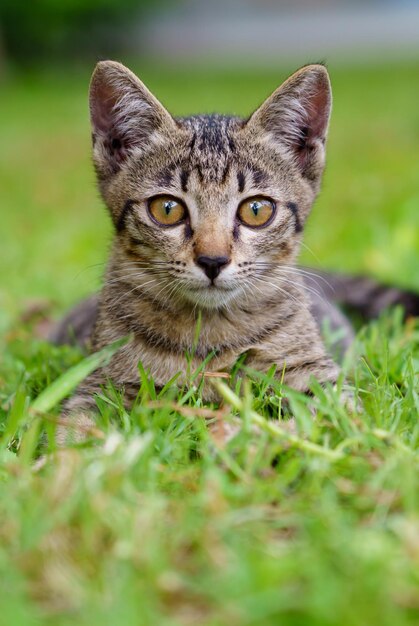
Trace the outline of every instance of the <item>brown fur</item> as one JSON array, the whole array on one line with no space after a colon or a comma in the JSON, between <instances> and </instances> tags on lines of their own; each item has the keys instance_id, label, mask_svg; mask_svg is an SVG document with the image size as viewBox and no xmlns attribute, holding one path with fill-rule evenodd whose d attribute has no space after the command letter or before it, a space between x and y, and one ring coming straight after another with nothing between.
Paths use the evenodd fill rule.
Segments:
<instances>
[{"instance_id":1,"label":"brown fur","mask_svg":"<svg viewBox=\"0 0 419 626\"><path fill-rule=\"evenodd\" d=\"M91 376L67 404L66 411L83 417L96 406L92 395L109 377L119 387L125 388L127 402L134 397L138 386L138 361L150 371L159 387L186 368L185 353L193 350L196 322L201 315L201 330L192 365L197 366L214 351L206 369L228 371L243 352L248 366L264 371L276 362L279 372L285 371L285 383L306 392L312 375L323 383L335 381L339 370L325 350L310 309L311 304L301 275L294 265L299 250L303 226L320 187L325 155L325 142L331 103L331 92L326 68L315 64L301 69L276 90L248 120L221 116L197 116L175 120L131 72L116 62L101 62L92 77L90 99L94 145L94 160L101 192L115 225L115 236L91 343L94 351L131 332L133 339L114 356L109 366ZM189 220L175 227L163 228L153 222L147 212L147 199L159 194L169 194L181 199L189 210ZM263 195L276 201L275 219L265 228L251 229L238 222L237 207L243 199ZM197 261L198 256L227 257L228 262L212 285ZM210 387L206 388L206 399L216 399Z\"/></svg>"}]
</instances>

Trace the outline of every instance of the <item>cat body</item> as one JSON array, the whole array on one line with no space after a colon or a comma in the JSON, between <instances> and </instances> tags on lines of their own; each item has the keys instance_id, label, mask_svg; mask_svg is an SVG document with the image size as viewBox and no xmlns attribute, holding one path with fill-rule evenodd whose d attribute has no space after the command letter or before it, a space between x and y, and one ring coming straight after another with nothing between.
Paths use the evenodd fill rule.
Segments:
<instances>
[{"instance_id":1,"label":"cat body","mask_svg":"<svg viewBox=\"0 0 419 626\"><path fill-rule=\"evenodd\" d=\"M82 313L89 312L91 349L96 350L127 334L132 339L116 353L107 367L90 375L64 409L78 423L88 422L95 407L94 393L109 379L124 390L127 403L133 400L138 390L138 361L149 371L160 388L179 372L182 383L188 366L194 369L206 360L206 371L229 371L240 356L245 356L247 366L265 372L274 362L286 385L307 393L312 376L322 383L335 383L340 371L325 349L314 315L316 306L310 298L318 290L309 285L310 273L295 267L305 222L320 187L325 158L325 143L331 106L330 85L326 69L319 64L302 68L273 93L249 119L213 115L174 119L133 73L121 65L111 61L99 63L91 80L90 104L93 133L93 155L101 193L115 226L115 235L102 292L79 311L79 320L88 324ZM211 386L205 385L205 400L217 399ZM321 298L316 305L322 310Z\"/></svg>"}]
</instances>

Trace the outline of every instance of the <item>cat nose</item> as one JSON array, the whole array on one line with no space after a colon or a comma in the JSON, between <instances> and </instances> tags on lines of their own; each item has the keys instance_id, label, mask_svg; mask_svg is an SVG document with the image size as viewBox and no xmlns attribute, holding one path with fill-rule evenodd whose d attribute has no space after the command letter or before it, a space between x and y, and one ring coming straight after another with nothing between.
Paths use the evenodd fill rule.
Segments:
<instances>
[{"instance_id":1,"label":"cat nose","mask_svg":"<svg viewBox=\"0 0 419 626\"><path fill-rule=\"evenodd\" d=\"M204 271L207 276L210 280L214 280L219 274L223 266L227 265L230 261L229 257L223 256L212 257L208 256L200 256L196 258L196 262Z\"/></svg>"}]
</instances>

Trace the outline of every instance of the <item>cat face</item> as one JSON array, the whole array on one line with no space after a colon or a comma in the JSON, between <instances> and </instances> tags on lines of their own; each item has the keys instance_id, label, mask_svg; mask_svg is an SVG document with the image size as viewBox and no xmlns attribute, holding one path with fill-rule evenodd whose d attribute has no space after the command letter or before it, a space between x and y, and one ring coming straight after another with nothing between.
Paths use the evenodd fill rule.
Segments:
<instances>
[{"instance_id":1,"label":"cat face","mask_svg":"<svg viewBox=\"0 0 419 626\"><path fill-rule=\"evenodd\" d=\"M158 299L171 299L208 309L220 308L234 301L245 301L274 280L277 267L292 264L298 251L303 225L319 187L324 161L324 146L331 104L330 86L325 68L317 65L304 68L292 76L247 120L216 115L198 116L175 120L131 72L117 63L106 62L98 64L92 79L90 100L93 131L94 159L101 191L116 226L114 278L124 275L128 284Z\"/></svg>"}]
</instances>

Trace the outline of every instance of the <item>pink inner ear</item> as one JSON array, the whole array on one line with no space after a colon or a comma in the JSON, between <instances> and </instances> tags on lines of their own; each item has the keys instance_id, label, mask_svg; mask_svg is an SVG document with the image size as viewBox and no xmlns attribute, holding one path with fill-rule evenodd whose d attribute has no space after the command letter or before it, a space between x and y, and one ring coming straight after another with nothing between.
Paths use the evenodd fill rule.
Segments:
<instances>
[{"instance_id":1,"label":"pink inner ear","mask_svg":"<svg viewBox=\"0 0 419 626\"><path fill-rule=\"evenodd\" d=\"M301 125L299 134L300 138L295 151L298 164L303 171L307 171L313 161L318 153L319 143L323 143L326 137L330 110L330 93L328 88L322 82L318 82L307 94L305 100L301 99L306 114L305 119L301 120Z\"/></svg>"},{"instance_id":2,"label":"pink inner ear","mask_svg":"<svg viewBox=\"0 0 419 626\"><path fill-rule=\"evenodd\" d=\"M329 112L329 96L328 91L320 88L315 94L310 97L310 101L308 109L308 126L309 130L308 139L313 138L318 138L323 139L325 136L328 122Z\"/></svg>"},{"instance_id":3,"label":"pink inner ear","mask_svg":"<svg viewBox=\"0 0 419 626\"><path fill-rule=\"evenodd\" d=\"M95 86L91 96L91 117L92 123L94 130L107 135L113 126L113 120L114 108L118 100L118 95L116 90L108 84L101 83L101 84Z\"/></svg>"}]
</instances>

